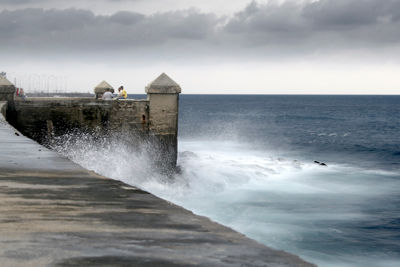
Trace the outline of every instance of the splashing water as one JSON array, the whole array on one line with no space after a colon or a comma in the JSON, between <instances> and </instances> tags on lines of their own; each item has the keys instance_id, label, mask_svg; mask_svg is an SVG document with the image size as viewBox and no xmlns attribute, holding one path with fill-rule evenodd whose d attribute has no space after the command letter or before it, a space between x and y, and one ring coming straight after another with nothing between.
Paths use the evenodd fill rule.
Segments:
<instances>
[{"instance_id":1,"label":"splashing water","mask_svg":"<svg viewBox=\"0 0 400 267\"><path fill-rule=\"evenodd\" d=\"M50 147L85 168L96 172L107 177L119 180L125 181L129 178L133 178L132 183L140 188L140 184L153 178L160 182L166 178L154 170L154 168L151 162L154 149L149 142L143 142L137 146L133 146L126 142L126 137L119 135L108 137L93 135L89 133L78 132L74 132L56 138L50 143Z\"/></svg>"},{"instance_id":2,"label":"splashing water","mask_svg":"<svg viewBox=\"0 0 400 267\"><path fill-rule=\"evenodd\" d=\"M182 206L198 214L207 216L269 246L289 251L321 266L394 266L399 258L399 243L388 229L392 227L398 227L398 215L394 215L393 209L400 210L398 174L391 172L382 172L358 169L342 165L331 165L323 167L310 162L275 156L269 151L255 151L238 142L208 141L180 141L179 146L180 150L178 162L183 171L173 177L168 177L159 173L149 164L151 157L148 152L151 148L146 144L138 148L132 148L117 138L105 139L82 134L65 136L53 145L54 149L82 166L105 176L122 181L150 192L167 200Z\"/></svg>"}]
</instances>

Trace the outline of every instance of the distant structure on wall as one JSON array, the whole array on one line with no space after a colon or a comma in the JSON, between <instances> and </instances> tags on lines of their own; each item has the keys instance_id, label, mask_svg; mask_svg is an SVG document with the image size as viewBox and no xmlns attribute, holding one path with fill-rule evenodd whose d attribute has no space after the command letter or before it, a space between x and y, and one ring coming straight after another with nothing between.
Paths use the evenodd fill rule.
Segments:
<instances>
[{"instance_id":1,"label":"distant structure on wall","mask_svg":"<svg viewBox=\"0 0 400 267\"><path fill-rule=\"evenodd\" d=\"M110 91L110 92L114 93L115 90L114 89L110 84L105 81L102 81L100 84L95 87L94 91L96 99L101 99L101 97L106 91Z\"/></svg>"},{"instance_id":2,"label":"distant structure on wall","mask_svg":"<svg viewBox=\"0 0 400 267\"><path fill-rule=\"evenodd\" d=\"M14 109L14 95L16 91L16 90L15 86L5 77L6 76L0 75L0 101L7 101L7 108L11 110Z\"/></svg>"},{"instance_id":3,"label":"distant structure on wall","mask_svg":"<svg viewBox=\"0 0 400 267\"><path fill-rule=\"evenodd\" d=\"M177 148L178 118L180 86L163 72L158 78L146 86L147 99L128 99L109 101L102 100L100 96L107 90L114 91L113 87L104 80L94 89L96 98L82 97L48 97L44 98L38 97L30 97L23 99L15 95L16 87L4 77L0 77L0 101L8 101L7 120L25 135L42 143L53 137L62 135L76 129L109 136L109 133L124 133L132 144L149 141L154 144L154 152L151 159L157 165L167 169L175 168L177 160Z\"/></svg>"}]
</instances>

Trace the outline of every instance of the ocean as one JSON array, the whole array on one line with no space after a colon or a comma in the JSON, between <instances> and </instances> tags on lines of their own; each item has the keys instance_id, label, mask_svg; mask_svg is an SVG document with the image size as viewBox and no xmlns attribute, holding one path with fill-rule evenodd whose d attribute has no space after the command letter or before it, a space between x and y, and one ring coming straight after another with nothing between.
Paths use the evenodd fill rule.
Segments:
<instances>
[{"instance_id":1,"label":"ocean","mask_svg":"<svg viewBox=\"0 0 400 267\"><path fill-rule=\"evenodd\" d=\"M320 266L400 266L400 96L234 95L181 95L180 102L178 163L182 171L171 178L155 172L147 163L147 155L142 151L132 151L116 140L105 143L94 141L88 136L68 140L56 150L84 167L114 179L120 180L143 189L192 211L197 214L206 216L268 246L296 254L307 260ZM315 160L326 165L316 164Z\"/></svg>"}]
</instances>

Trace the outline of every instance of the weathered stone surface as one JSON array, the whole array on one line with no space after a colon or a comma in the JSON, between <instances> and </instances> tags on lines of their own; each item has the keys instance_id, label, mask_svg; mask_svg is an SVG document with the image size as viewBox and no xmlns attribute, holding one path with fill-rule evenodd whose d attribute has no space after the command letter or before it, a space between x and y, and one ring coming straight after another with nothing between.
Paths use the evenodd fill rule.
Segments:
<instances>
[{"instance_id":1,"label":"weathered stone surface","mask_svg":"<svg viewBox=\"0 0 400 267\"><path fill-rule=\"evenodd\" d=\"M52 122L54 134L61 135L73 129L79 129L82 131L87 131L101 133L110 132L125 132L132 133L132 136L136 133L148 132L148 100L126 100L106 101L89 98L27 98L27 101L15 101L15 110L16 114L13 125L29 137L41 142L44 142L47 137L48 127L48 121ZM145 121L143 124L143 116L145 116Z\"/></svg>"},{"instance_id":2,"label":"weathered stone surface","mask_svg":"<svg viewBox=\"0 0 400 267\"><path fill-rule=\"evenodd\" d=\"M11 110L14 108L14 96L16 89L14 85L8 80L5 77L1 76L0 77L0 101L7 101L8 103L8 109Z\"/></svg>"},{"instance_id":3,"label":"weathered stone surface","mask_svg":"<svg viewBox=\"0 0 400 267\"><path fill-rule=\"evenodd\" d=\"M147 85L145 89L146 93L155 94L174 94L181 93L181 87L167 75L163 72L161 75L148 85Z\"/></svg>"},{"instance_id":4,"label":"weathered stone surface","mask_svg":"<svg viewBox=\"0 0 400 267\"><path fill-rule=\"evenodd\" d=\"M118 131L136 133L147 133L148 129L149 117L149 111L148 107L150 102L146 100L119 100L117 101L113 101L112 108L110 114L109 127L110 131L114 132Z\"/></svg>"},{"instance_id":5,"label":"weathered stone surface","mask_svg":"<svg viewBox=\"0 0 400 267\"><path fill-rule=\"evenodd\" d=\"M204 217L197 216L186 210L129 185L97 175L86 170L20 134L6 123L4 119L0 120L0 266L237 266L313 266L296 256L263 246L228 228L215 223Z\"/></svg>"},{"instance_id":6,"label":"weathered stone surface","mask_svg":"<svg viewBox=\"0 0 400 267\"><path fill-rule=\"evenodd\" d=\"M5 77L0 75L0 87L7 86L15 86Z\"/></svg>"},{"instance_id":7,"label":"weathered stone surface","mask_svg":"<svg viewBox=\"0 0 400 267\"><path fill-rule=\"evenodd\" d=\"M112 90L110 91L114 92L114 88L108 83L106 81L102 81L100 84L95 87L94 92L97 93L104 93L106 89L107 90Z\"/></svg>"}]
</instances>

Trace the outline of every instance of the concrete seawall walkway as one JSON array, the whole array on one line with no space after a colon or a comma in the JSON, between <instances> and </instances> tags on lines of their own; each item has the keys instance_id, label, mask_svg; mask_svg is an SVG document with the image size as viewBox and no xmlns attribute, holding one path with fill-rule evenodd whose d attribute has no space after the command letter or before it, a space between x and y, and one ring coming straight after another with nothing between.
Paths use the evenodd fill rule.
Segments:
<instances>
[{"instance_id":1,"label":"concrete seawall walkway","mask_svg":"<svg viewBox=\"0 0 400 267\"><path fill-rule=\"evenodd\" d=\"M20 134L5 122L0 113L0 266L312 266L296 256L284 252L273 250L257 243L232 230L147 193L118 181L112 180L88 171Z\"/></svg>"}]
</instances>

